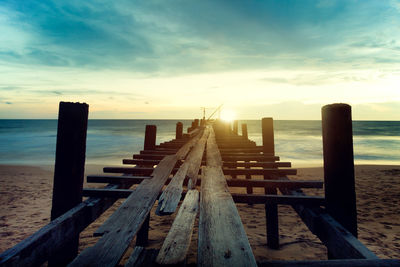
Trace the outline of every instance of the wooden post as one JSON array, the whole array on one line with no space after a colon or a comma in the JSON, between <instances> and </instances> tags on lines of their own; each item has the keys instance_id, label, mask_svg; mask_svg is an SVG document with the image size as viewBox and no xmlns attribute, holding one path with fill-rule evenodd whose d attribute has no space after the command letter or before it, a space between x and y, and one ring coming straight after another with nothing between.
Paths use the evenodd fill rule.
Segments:
<instances>
[{"instance_id":1,"label":"wooden post","mask_svg":"<svg viewBox=\"0 0 400 267\"><path fill-rule=\"evenodd\" d=\"M327 210L331 216L356 237L357 237L357 215L356 204L355 183L353 151L352 128L351 106L346 104L333 104L322 107L322 124L323 146L324 168L324 178L326 205Z\"/></svg>"},{"instance_id":2,"label":"wooden post","mask_svg":"<svg viewBox=\"0 0 400 267\"><path fill-rule=\"evenodd\" d=\"M194 128L198 127L199 125L199 119L195 119L194 122Z\"/></svg>"},{"instance_id":3,"label":"wooden post","mask_svg":"<svg viewBox=\"0 0 400 267\"><path fill-rule=\"evenodd\" d=\"M262 130L263 148L263 152L266 153L272 153L273 156L275 154L274 145L274 136L273 123L273 119L271 118L263 118L262 121Z\"/></svg>"},{"instance_id":4,"label":"wooden post","mask_svg":"<svg viewBox=\"0 0 400 267\"><path fill-rule=\"evenodd\" d=\"M146 125L145 135L144 144L144 150L155 150L156 144L156 135L157 127L154 125Z\"/></svg>"},{"instance_id":5,"label":"wooden post","mask_svg":"<svg viewBox=\"0 0 400 267\"><path fill-rule=\"evenodd\" d=\"M80 103L60 102L59 107L57 138L54 176L53 193L51 215L51 220L55 220L58 217L77 205L82 202L82 194L84 174L87 127L88 119L88 105L84 103ZM49 260L49 265L54 266L65 265L75 258L78 252L79 236L77 232L70 241L66 242L64 248L59 252L54 254Z\"/></svg>"},{"instance_id":6,"label":"wooden post","mask_svg":"<svg viewBox=\"0 0 400 267\"><path fill-rule=\"evenodd\" d=\"M234 134L238 135L238 120L234 120L233 123L233 130Z\"/></svg>"},{"instance_id":7,"label":"wooden post","mask_svg":"<svg viewBox=\"0 0 400 267\"><path fill-rule=\"evenodd\" d=\"M136 246L138 246L145 247L148 243L149 230L150 222L150 212L147 217L143 223L137 234L136 242Z\"/></svg>"},{"instance_id":8,"label":"wooden post","mask_svg":"<svg viewBox=\"0 0 400 267\"><path fill-rule=\"evenodd\" d=\"M247 124L243 123L242 126L242 136L244 139L248 139L248 137Z\"/></svg>"},{"instance_id":9,"label":"wooden post","mask_svg":"<svg viewBox=\"0 0 400 267\"><path fill-rule=\"evenodd\" d=\"M182 139L183 135L183 126L182 122L177 122L176 127L176 139Z\"/></svg>"},{"instance_id":10,"label":"wooden post","mask_svg":"<svg viewBox=\"0 0 400 267\"><path fill-rule=\"evenodd\" d=\"M267 203L265 205L267 232L267 244L269 248L275 249L279 249L279 236L278 213L278 208L277 204ZM271 118L262 118L262 128L263 150L264 153L270 153L275 154L274 147L274 142L273 119ZM271 194L273 195L278 194L276 188L270 188L264 187L265 194ZM269 175L264 175L264 180L270 179Z\"/></svg>"},{"instance_id":11,"label":"wooden post","mask_svg":"<svg viewBox=\"0 0 400 267\"><path fill-rule=\"evenodd\" d=\"M144 150L155 150L156 144L156 135L157 127L154 125L146 125L145 137L144 146ZM149 225L150 219L150 213L143 223L137 234L137 240L136 242L137 246L144 246L147 244L148 240ZM179 121L177 124L177 134L178 132L178 127ZM183 130L183 127L181 123L182 128Z\"/></svg>"}]
</instances>

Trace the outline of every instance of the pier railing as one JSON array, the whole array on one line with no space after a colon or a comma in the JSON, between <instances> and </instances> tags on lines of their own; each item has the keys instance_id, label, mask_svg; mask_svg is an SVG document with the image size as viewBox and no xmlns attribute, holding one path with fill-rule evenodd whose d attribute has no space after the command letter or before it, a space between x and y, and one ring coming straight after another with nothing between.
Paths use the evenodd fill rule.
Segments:
<instances>
[{"instance_id":1,"label":"pier railing","mask_svg":"<svg viewBox=\"0 0 400 267\"><path fill-rule=\"evenodd\" d=\"M324 106L322 115L325 181L308 181L290 180L288 176L297 174L289 162L280 162L275 153L273 123L272 118L262 118L263 146L258 146L248 138L247 125L242 125L242 134L238 135L238 122L230 124L219 121L194 120L187 133L183 133L183 123L176 123L176 139L156 145L156 125L147 125L145 132L144 149L129 159L123 159L123 163L133 167L104 167L104 173L113 173L113 175L87 175L87 183L108 183L104 188L83 188L88 105L60 102L51 222L30 237L0 255L0 266L37 266L46 262L53 266L116 266L134 239L135 248L124 266L184 265L189 248L196 217L199 216L197 254L197 265L204 266L400 266L399 260L381 260L357 239L357 224L350 105L338 104ZM313 234L317 236L327 248L329 261L272 261L256 262L235 203L264 204L265 208L267 245L273 249L279 249L278 205L290 205ZM160 250L147 249L150 216L161 216L177 213L166 238ZM78 254L79 233L95 220L119 198L127 198L122 204L93 234L100 237L94 246L87 248ZM325 188L325 197L305 195L301 188L320 188ZM229 193L228 187L246 187L246 194ZM255 193L253 188L263 188L263 193ZM151 210L157 202L156 214L151 214ZM253 179L260 176L264 179ZM115 173L123 174L115 177Z\"/></svg>"}]
</instances>

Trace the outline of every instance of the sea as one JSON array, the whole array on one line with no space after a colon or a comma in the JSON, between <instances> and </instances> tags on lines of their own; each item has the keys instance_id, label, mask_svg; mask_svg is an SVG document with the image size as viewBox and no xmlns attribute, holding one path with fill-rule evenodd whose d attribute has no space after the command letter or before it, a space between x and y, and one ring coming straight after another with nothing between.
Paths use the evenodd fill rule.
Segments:
<instances>
[{"instance_id":1,"label":"sea","mask_svg":"<svg viewBox=\"0 0 400 267\"><path fill-rule=\"evenodd\" d=\"M132 158L133 153L137 153L143 148L145 125L157 125L157 144L174 139L177 120L89 120L88 124L86 158L86 164L115 165L121 165L124 158ZM57 130L57 120L0 120L0 164L25 165L54 165ZM323 166L321 121L289 120L275 120L274 124L275 144L276 155L280 156L281 161L291 161L293 167L300 167ZM400 165L400 121L353 121L354 160L356 164L375 164ZM258 144L262 145L261 120L244 120L239 122L239 133L241 133L241 124L246 122L248 129L248 136ZM191 124L191 120L179 120L183 123L185 131Z\"/></svg>"}]
</instances>

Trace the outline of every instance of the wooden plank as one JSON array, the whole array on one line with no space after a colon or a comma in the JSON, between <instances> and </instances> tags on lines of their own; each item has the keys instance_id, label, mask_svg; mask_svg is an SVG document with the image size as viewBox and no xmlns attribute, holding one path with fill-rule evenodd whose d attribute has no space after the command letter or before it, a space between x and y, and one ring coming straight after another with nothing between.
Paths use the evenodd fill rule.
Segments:
<instances>
[{"instance_id":1,"label":"wooden plank","mask_svg":"<svg viewBox=\"0 0 400 267\"><path fill-rule=\"evenodd\" d=\"M157 257L156 262L163 265L172 265L183 264L186 258L186 255L190 245L195 219L197 217L199 202L199 192L195 189L188 191L168 234Z\"/></svg>"},{"instance_id":2,"label":"wooden plank","mask_svg":"<svg viewBox=\"0 0 400 267\"><path fill-rule=\"evenodd\" d=\"M203 167L204 174L202 177L201 191L200 210L199 233L198 256L198 266L256 266L256 262L239 215L234 202L228 190L223 173L220 167L207 167Z\"/></svg>"},{"instance_id":3,"label":"wooden plank","mask_svg":"<svg viewBox=\"0 0 400 267\"><path fill-rule=\"evenodd\" d=\"M236 175L247 175L245 174L254 175L274 174L281 175L294 175L298 174L296 169L287 169L267 168L247 169L226 168L223 168L223 170L224 174L229 175L233 174Z\"/></svg>"},{"instance_id":4,"label":"wooden plank","mask_svg":"<svg viewBox=\"0 0 400 267\"><path fill-rule=\"evenodd\" d=\"M292 205L299 204L307 206L324 206L325 204L325 199L324 197L316 196L301 196L281 195L273 195L267 194L266 197L266 202L268 203L277 204L281 204Z\"/></svg>"},{"instance_id":5,"label":"wooden plank","mask_svg":"<svg viewBox=\"0 0 400 267\"><path fill-rule=\"evenodd\" d=\"M166 189L167 191L164 190L159 199L158 205L156 210L156 214L161 216L164 215L168 215L174 213L179 203L183 189L183 183L186 177L187 172L190 164L183 164L178 170L175 174L171 181L168 185Z\"/></svg>"},{"instance_id":6,"label":"wooden plank","mask_svg":"<svg viewBox=\"0 0 400 267\"><path fill-rule=\"evenodd\" d=\"M222 171L222 161L216 144L214 131L211 129L207 143L206 158L208 167L202 167L203 172L201 188L200 211L198 253L198 266L256 266L256 262L238 212L232 197L229 192L225 177Z\"/></svg>"},{"instance_id":7,"label":"wooden plank","mask_svg":"<svg viewBox=\"0 0 400 267\"><path fill-rule=\"evenodd\" d=\"M288 169L266 168L248 169L226 168L222 168L225 175L269 175L275 174L280 175L297 175L297 169ZM106 173L116 173L133 174L137 174L148 175L152 173L154 169L151 167L136 167L132 168L128 167L104 167L103 170ZM173 168L171 173L176 173L180 168ZM200 161L199 165L202 162ZM196 171L199 172L199 170Z\"/></svg>"},{"instance_id":8,"label":"wooden plank","mask_svg":"<svg viewBox=\"0 0 400 267\"><path fill-rule=\"evenodd\" d=\"M158 206L155 214L162 215L166 215L174 213L179 203L183 189L183 183L186 177L189 178L188 189L192 189L195 187L205 147L205 144L208 138L209 130L205 129L202 136L190 152L182 165L178 170L164 191L159 199Z\"/></svg>"},{"instance_id":9,"label":"wooden plank","mask_svg":"<svg viewBox=\"0 0 400 267\"><path fill-rule=\"evenodd\" d=\"M100 265L109 266L113 266L117 264L134 236L136 235L150 211L157 197L159 192L164 184L177 160L177 155L171 155L164 158L154 170L152 179L144 180L136 189L136 193L130 195L124 203L108 219L95 233L95 235L103 235L101 239L93 246L86 249L71 263L71 266L80 266L84 265L91 266L96 266Z\"/></svg>"},{"instance_id":10,"label":"wooden plank","mask_svg":"<svg viewBox=\"0 0 400 267\"><path fill-rule=\"evenodd\" d=\"M225 161L260 161L264 162L268 161L270 162L274 161L278 161L281 159L277 156L267 156L261 155L259 156L222 156L222 159Z\"/></svg>"},{"instance_id":11,"label":"wooden plank","mask_svg":"<svg viewBox=\"0 0 400 267\"><path fill-rule=\"evenodd\" d=\"M137 233L148 215L161 190L177 161L184 158L198 139L196 136L190 140L174 155L167 156L157 165L152 174L153 178L145 180L139 184L135 191L135 194L131 194L121 206L108 219L94 234L103 235L95 245L84 250L71 264L71 266L80 266L84 265L91 266L96 266L100 265L109 266L113 266L117 264L133 238Z\"/></svg>"},{"instance_id":12,"label":"wooden plank","mask_svg":"<svg viewBox=\"0 0 400 267\"><path fill-rule=\"evenodd\" d=\"M223 161L259 161L266 162L266 161L270 162L275 161L279 161L280 158L277 156L267 156L262 155L258 156L222 156ZM159 160L160 160L165 156L161 155L145 154L141 154L139 155L133 155L133 158L136 159Z\"/></svg>"},{"instance_id":13,"label":"wooden plank","mask_svg":"<svg viewBox=\"0 0 400 267\"><path fill-rule=\"evenodd\" d=\"M112 183L116 184L129 182L130 183L134 184L138 184L145 179L149 179L153 178L150 176L132 176L126 175L120 176L100 175L88 175L87 178L87 182L90 183Z\"/></svg>"},{"instance_id":14,"label":"wooden plank","mask_svg":"<svg viewBox=\"0 0 400 267\"><path fill-rule=\"evenodd\" d=\"M226 167L257 167L272 168L287 167L291 167L291 163L289 162L245 162L227 161L223 161L223 166ZM156 165L161 161L159 160L152 160L130 159L123 159L123 164L142 165ZM202 161L202 165L204 165L207 163L204 161Z\"/></svg>"},{"instance_id":15,"label":"wooden plank","mask_svg":"<svg viewBox=\"0 0 400 267\"><path fill-rule=\"evenodd\" d=\"M258 262L258 267L343 267L347 266L356 267L400 267L400 259L347 259L345 260L314 260L292 261L266 261Z\"/></svg>"}]
</instances>

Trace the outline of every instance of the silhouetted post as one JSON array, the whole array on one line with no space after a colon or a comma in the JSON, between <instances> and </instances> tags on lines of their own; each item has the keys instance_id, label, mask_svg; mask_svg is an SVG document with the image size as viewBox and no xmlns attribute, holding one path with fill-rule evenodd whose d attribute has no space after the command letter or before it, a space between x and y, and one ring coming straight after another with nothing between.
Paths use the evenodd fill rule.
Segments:
<instances>
[{"instance_id":1,"label":"silhouetted post","mask_svg":"<svg viewBox=\"0 0 400 267\"><path fill-rule=\"evenodd\" d=\"M155 150L156 146L156 137L157 127L154 125L146 125L144 144L144 150ZM145 246L147 244L148 240L148 236L150 217L150 213L142 225L137 235L137 239L136 243L141 246ZM177 125L177 130L178 128L178 123ZM144 166L146 165L141 165Z\"/></svg>"},{"instance_id":2,"label":"silhouetted post","mask_svg":"<svg viewBox=\"0 0 400 267\"><path fill-rule=\"evenodd\" d=\"M144 146L144 150L155 150L156 144L156 135L157 127L154 125L146 125L145 133Z\"/></svg>"},{"instance_id":3,"label":"silhouetted post","mask_svg":"<svg viewBox=\"0 0 400 267\"><path fill-rule=\"evenodd\" d=\"M262 121L262 129L263 149L263 153L266 154L273 155L275 154L274 145L274 136L273 123L273 119L271 118L263 118Z\"/></svg>"},{"instance_id":4,"label":"silhouetted post","mask_svg":"<svg viewBox=\"0 0 400 267\"><path fill-rule=\"evenodd\" d=\"M265 206L266 215L267 223L266 221L267 229L267 244L269 248L275 249L279 249L279 236L278 213L278 208L277 204L267 203ZM274 148L274 141L273 118L262 118L262 129L263 149L263 153L269 155L275 155ZM277 194L276 188L269 188L265 187L265 194L273 194L273 195ZM264 180L271 179L270 175L264 175Z\"/></svg>"},{"instance_id":5,"label":"silhouetted post","mask_svg":"<svg viewBox=\"0 0 400 267\"><path fill-rule=\"evenodd\" d=\"M183 126L182 122L177 122L176 127L176 139L182 139L183 137Z\"/></svg>"},{"instance_id":6,"label":"silhouetted post","mask_svg":"<svg viewBox=\"0 0 400 267\"><path fill-rule=\"evenodd\" d=\"M82 202L82 194L84 174L88 113L88 105L84 103L80 103L60 102L59 107L57 138L54 177L51 217L51 221L55 219L77 205ZM62 250L52 256L49 260L49 266L58 266L65 265L75 258L78 252L79 237L79 233L76 233L69 242L66 243Z\"/></svg>"},{"instance_id":7,"label":"silhouetted post","mask_svg":"<svg viewBox=\"0 0 400 267\"><path fill-rule=\"evenodd\" d=\"M137 234L136 242L136 246L142 246L142 247L146 246L148 242L149 230L150 219L150 215L149 213L142 225Z\"/></svg>"},{"instance_id":8,"label":"silhouetted post","mask_svg":"<svg viewBox=\"0 0 400 267\"><path fill-rule=\"evenodd\" d=\"M357 238L357 216L355 186L354 164L353 151L352 128L351 106L346 104L333 104L322 107L322 126L323 146L324 168L324 179L326 206L328 213ZM328 251L329 258L333 258L331 256Z\"/></svg>"},{"instance_id":9,"label":"silhouetted post","mask_svg":"<svg viewBox=\"0 0 400 267\"><path fill-rule=\"evenodd\" d=\"M233 130L234 134L238 135L238 120L234 120L233 123Z\"/></svg>"},{"instance_id":10,"label":"silhouetted post","mask_svg":"<svg viewBox=\"0 0 400 267\"><path fill-rule=\"evenodd\" d=\"M198 127L199 125L199 119L195 119L194 122L194 128Z\"/></svg>"},{"instance_id":11,"label":"silhouetted post","mask_svg":"<svg viewBox=\"0 0 400 267\"><path fill-rule=\"evenodd\" d=\"M244 123L240 126L242 126L242 136L244 139L248 139L248 137L247 124Z\"/></svg>"}]
</instances>

